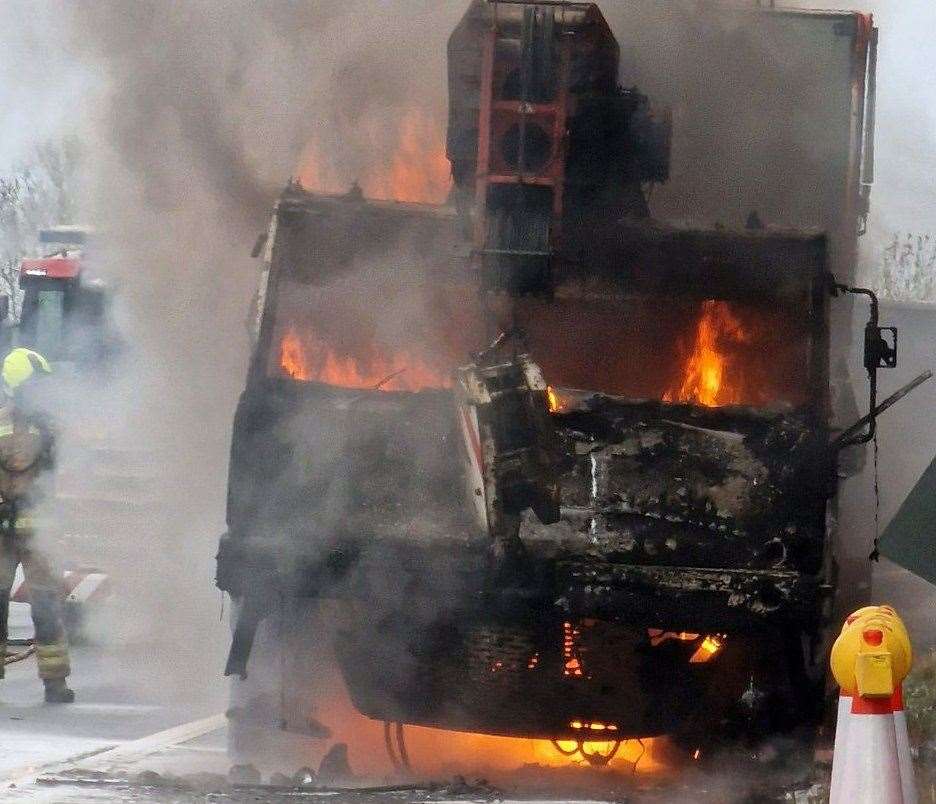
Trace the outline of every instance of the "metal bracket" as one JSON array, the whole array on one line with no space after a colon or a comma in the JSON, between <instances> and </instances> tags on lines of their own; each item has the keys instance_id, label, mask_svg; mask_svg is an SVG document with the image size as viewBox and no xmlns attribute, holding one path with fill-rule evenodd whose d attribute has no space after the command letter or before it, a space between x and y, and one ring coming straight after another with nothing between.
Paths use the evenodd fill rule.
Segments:
<instances>
[{"instance_id":1,"label":"metal bracket","mask_svg":"<svg viewBox=\"0 0 936 804\"><path fill-rule=\"evenodd\" d=\"M864 419L867 423L867 430L855 433L839 446L847 446L868 443L873 439L876 431L877 401L877 369L882 368L893 368L897 366L897 344L898 332L896 327L879 327L879 301L877 295L871 290L866 288L852 287L837 283L833 283L832 294L847 293L866 296L869 300L870 316L865 328L864 349L864 366L867 371L869 380L869 413Z\"/></svg>"},{"instance_id":2,"label":"metal bracket","mask_svg":"<svg viewBox=\"0 0 936 804\"><path fill-rule=\"evenodd\" d=\"M898 338L898 331L896 327L875 327L868 325L865 332L865 368L869 370L873 368L893 368L897 366L898 358L897 342Z\"/></svg>"}]
</instances>

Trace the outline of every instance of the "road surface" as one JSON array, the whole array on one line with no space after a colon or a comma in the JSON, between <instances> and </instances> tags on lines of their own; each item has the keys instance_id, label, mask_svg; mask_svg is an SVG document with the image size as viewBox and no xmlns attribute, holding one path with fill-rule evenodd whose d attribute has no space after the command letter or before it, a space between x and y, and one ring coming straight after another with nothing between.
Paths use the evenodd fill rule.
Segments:
<instances>
[{"instance_id":1,"label":"road surface","mask_svg":"<svg viewBox=\"0 0 936 804\"><path fill-rule=\"evenodd\" d=\"M808 786L809 780L798 771L778 773L745 757L735 757L736 765L721 761L716 768L681 768L679 772L636 773L620 769L610 772L569 764L563 767L523 767L489 782L448 777L421 780L418 766L408 778L384 776L318 784L326 789L298 789L288 780L271 778L269 767L263 767L263 787L231 783L226 716L213 702L165 694L164 688L139 683L162 658L142 644L119 646L78 646L73 650L74 684L80 700L72 706L44 706L33 659L12 665L0 689L0 801L69 804L81 802L251 802L258 804L312 800L336 802L466 802L521 799L538 801L731 802L769 786L773 792Z\"/></svg>"}]
</instances>

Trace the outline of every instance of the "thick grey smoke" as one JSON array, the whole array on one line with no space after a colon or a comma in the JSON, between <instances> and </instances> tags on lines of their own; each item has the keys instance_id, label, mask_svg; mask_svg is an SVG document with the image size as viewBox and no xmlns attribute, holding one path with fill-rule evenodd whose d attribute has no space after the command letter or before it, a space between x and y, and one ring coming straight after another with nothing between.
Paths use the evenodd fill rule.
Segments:
<instances>
[{"instance_id":1,"label":"thick grey smoke","mask_svg":"<svg viewBox=\"0 0 936 804\"><path fill-rule=\"evenodd\" d=\"M219 598L212 585L214 551L224 526L227 457L234 406L244 380L249 343L246 321L258 267L248 254L258 234L265 229L276 193L299 169L303 149L313 140L348 182L396 147L393 111L405 105L424 106L441 124L444 107L444 44L463 7L462 3L407 2L255 3L199 1L47 5L43 12L59 18L58 36L70 59L93 79L80 107L87 148L87 215L104 233L104 269L119 286L119 319L129 350L117 387L110 388L127 443L151 454L161 511L147 533L127 536L140 541L137 562L120 568L136 595L140 636L173 644L169 688L191 688L192 681L218 691L227 633L218 622Z\"/></svg>"}]
</instances>

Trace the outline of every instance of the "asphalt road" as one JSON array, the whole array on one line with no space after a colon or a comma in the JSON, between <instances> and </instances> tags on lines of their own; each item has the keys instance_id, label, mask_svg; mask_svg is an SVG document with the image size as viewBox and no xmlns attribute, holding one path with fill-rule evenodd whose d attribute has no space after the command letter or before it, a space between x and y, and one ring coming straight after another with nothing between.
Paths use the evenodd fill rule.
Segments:
<instances>
[{"instance_id":1,"label":"asphalt road","mask_svg":"<svg viewBox=\"0 0 936 804\"><path fill-rule=\"evenodd\" d=\"M83 754L100 751L218 711L208 701L180 699L175 692L170 699L159 687L137 682L151 676L151 664L159 659L141 645L103 648L90 646L77 646L72 649L73 677L71 682L78 695L76 703L65 706L45 705L42 699L42 685L37 677L34 657L7 667L7 678L0 683L0 785L35 768Z\"/></svg>"}]
</instances>

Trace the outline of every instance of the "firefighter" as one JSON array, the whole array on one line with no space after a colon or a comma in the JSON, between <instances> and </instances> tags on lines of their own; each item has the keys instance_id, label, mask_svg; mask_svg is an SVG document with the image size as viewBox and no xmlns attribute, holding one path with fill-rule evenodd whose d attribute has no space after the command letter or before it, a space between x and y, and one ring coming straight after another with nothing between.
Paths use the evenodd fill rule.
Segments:
<instances>
[{"instance_id":1,"label":"firefighter","mask_svg":"<svg viewBox=\"0 0 936 804\"><path fill-rule=\"evenodd\" d=\"M23 348L16 348L6 356L0 369L2 388L0 395L0 658L5 656L10 591L17 565L21 563L30 596L39 674L45 685L45 700L49 703L72 703L75 696L65 681L71 670L62 613L60 577L37 544L36 509L46 495L42 491L50 482L54 459L54 432L42 402L44 379L52 373L48 361L39 353ZM3 678L3 662L0 662L0 678Z\"/></svg>"}]
</instances>

